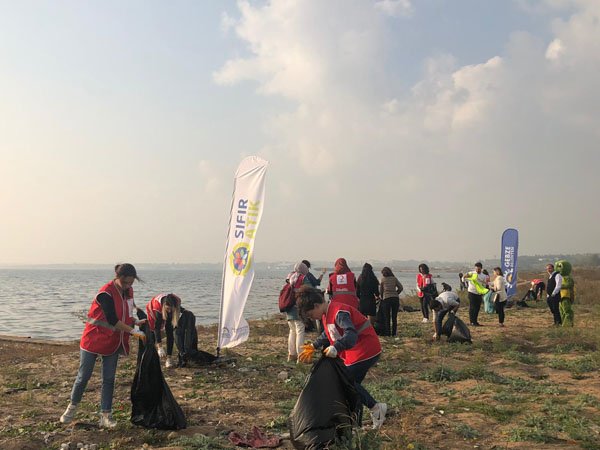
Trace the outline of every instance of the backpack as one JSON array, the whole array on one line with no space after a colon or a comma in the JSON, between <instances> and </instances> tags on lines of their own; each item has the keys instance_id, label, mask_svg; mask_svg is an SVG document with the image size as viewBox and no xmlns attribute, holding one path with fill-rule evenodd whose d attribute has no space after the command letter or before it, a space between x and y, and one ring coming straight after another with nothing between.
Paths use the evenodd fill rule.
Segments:
<instances>
[{"instance_id":1,"label":"backpack","mask_svg":"<svg viewBox=\"0 0 600 450\"><path fill-rule=\"evenodd\" d=\"M293 287L287 280L281 290L279 296L279 308L280 312L287 312L291 310L295 305L296 301L295 300L294 290L302 285L305 276L301 274Z\"/></svg>"}]
</instances>

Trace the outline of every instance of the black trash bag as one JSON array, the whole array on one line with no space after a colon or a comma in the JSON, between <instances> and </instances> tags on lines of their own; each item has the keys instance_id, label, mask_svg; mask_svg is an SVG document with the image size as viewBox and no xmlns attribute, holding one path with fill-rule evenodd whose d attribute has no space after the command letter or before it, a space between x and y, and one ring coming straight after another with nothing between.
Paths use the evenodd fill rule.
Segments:
<instances>
[{"instance_id":1,"label":"black trash bag","mask_svg":"<svg viewBox=\"0 0 600 450\"><path fill-rule=\"evenodd\" d=\"M323 357L314 364L288 420L291 441L296 449L308 449L313 450L326 448L328 444L337 440L350 440L352 428L357 422L358 410L362 407L359 396L356 390L353 378L339 358L331 358Z\"/></svg>"},{"instance_id":2,"label":"black trash bag","mask_svg":"<svg viewBox=\"0 0 600 450\"><path fill-rule=\"evenodd\" d=\"M216 356L204 351L198 350L198 339L194 315L191 311L181 308L181 313L175 333L175 339L178 350L178 367L195 366L203 366L213 363L217 358Z\"/></svg>"},{"instance_id":3,"label":"black trash bag","mask_svg":"<svg viewBox=\"0 0 600 450\"><path fill-rule=\"evenodd\" d=\"M448 314L448 317L442 328L442 335L446 335L448 338L448 342L452 342L465 343L465 342L472 343L470 331L464 322L454 314Z\"/></svg>"},{"instance_id":4,"label":"black trash bag","mask_svg":"<svg viewBox=\"0 0 600 450\"><path fill-rule=\"evenodd\" d=\"M382 336L389 336L390 330L388 329L386 334L385 316L383 312L383 310L380 305L377 309L376 316L375 324L373 326L375 331L377 335Z\"/></svg>"},{"instance_id":5,"label":"black trash bag","mask_svg":"<svg viewBox=\"0 0 600 450\"><path fill-rule=\"evenodd\" d=\"M141 357L138 355L138 362L131 390L131 400L132 404L131 423L148 428L175 430L186 428L187 424L183 411L174 398L162 374L160 359L154 344L153 333L146 330L147 343L141 346Z\"/></svg>"}]
</instances>

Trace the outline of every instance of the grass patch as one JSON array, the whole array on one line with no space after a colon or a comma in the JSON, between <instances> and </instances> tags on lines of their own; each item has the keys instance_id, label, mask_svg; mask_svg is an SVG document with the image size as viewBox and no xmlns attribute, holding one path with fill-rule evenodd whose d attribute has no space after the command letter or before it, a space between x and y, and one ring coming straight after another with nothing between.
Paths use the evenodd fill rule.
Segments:
<instances>
[{"instance_id":1,"label":"grass patch","mask_svg":"<svg viewBox=\"0 0 600 450\"><path fill-rule=\"evenodd\" d=\"M507 359L517 361L524 364L531 365L535 365L540 363L540 358L536 354L532 353L518 351L514 349L510 349L512 350L507 351L505 355Z\"/></svg>"},{"instance_id":2,"label":"grass patch","mask_svg":"<svg viewBox=\"0 0 600 450\"><path fill-rule=\"evenodd\" d=\"M462 437L466 440L475 439L479 437L480 437L480 432L466 424L462 424L457 425L454 429L458 435Z\"/></svg>"},{"instance_id":3,"label":"grass patch","mask_svg":"<svg viewBox=\"0 0 600 450\"><path fill-rule=\"evenodd\" d=\"M469 411L478 413L484 415L493 419L500 423L505 423L511 420L516 414L520 413L521 409L514 407L508 407L500 405L493 405L489 403L471 401L460 399L462 400L451 400L448 410L449 408L451 412L458 412Z\"/></svg>"},{"instance_id":4,"label":"grass patch","mask_svg":"<svg viewBox=\"0 0 600 450\"><path fill-rule=\"evenodd\" d=\"M580 378L582 374L599 370L600 368L600 356L597 351L594 353L585 355L581 357L573 359L567 359L560 357L552 359L546 363L547 366L554 369L570 371L574 378Z\"/></svg>"},{"instance_id":5,"label":"grass patch","mask_svg":"<svg viewBox=\"0 0 600 450\"><path fill-rule=\"evenodd\" d=\"M229 446L225 446L220 443L218 439L209 437L201 434L197 434L193 436L187 436L176 439L172 444L179 446L192 450L214 450L225 449L232 448Z\"/></svg>"}]
</instances>

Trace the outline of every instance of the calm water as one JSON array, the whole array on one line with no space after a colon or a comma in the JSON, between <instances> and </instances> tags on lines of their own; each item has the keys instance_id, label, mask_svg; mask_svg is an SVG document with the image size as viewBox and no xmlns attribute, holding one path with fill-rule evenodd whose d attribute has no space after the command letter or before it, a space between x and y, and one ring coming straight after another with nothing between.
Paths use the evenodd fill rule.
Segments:
<instances>
[{"instance_id":1,"label":"calm water","mask_svg":"<svg viewBox=\"0 0 600 450\"><path fill-rule=\"evenodd\" d=\"M0 321L0 334L6 334L48 339L78 339L83 329L83 319L97 290L114 275L110 270L64 269L1 269L0 274L0 301L4 307L5 320ZM180 296L184 307L195 313L198 324L218 323L221 281L221 270L178 270L140 270L139 273L144 282L134 284L134 295L137 306L144 308L147 302L155 295L162 292L174 292ZM277 303L278 294L288 270L265 270L256 271L252 288L246 304L244 317L248 319L262 318L278 312ZM407 294L415 289L415 273L394 272L403 285ZM457 273L434 273L439 288L442 280L456 287Z\"/></svg>"}]
</instances>

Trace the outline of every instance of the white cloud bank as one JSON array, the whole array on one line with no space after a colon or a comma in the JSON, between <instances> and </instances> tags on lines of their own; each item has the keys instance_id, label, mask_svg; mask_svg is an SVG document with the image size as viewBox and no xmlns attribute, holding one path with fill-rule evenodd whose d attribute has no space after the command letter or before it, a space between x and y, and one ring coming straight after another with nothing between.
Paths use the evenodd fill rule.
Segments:
<instances>
[{"instance_id":1,"label":"white cloud bank","mask_svg":"<svg viewBox=\"0 0 600 450\"><path fill-rule=\"evenodd\" d=\"M227 22L247 48L247 56L228 60L214 75L215 82L225 86L250 80L257 84L259 94L287 100L289 108L272 116L266 126L273 169L286 167L281 196L273 199L273 206L282 209L290 192L304 193L307 184L311 185L310 195L327 194L318 204L307 199L300 207L324 219L319 223L297 225L311 236L317 228L325 228L328 241L340 247L335 252L351 257L375 256L429 258L473 258L496 254L501 231L510 225L520 228L525 252L598 251L600 242L589 219L600 220L597 208L590 212L589 204L597 202L600 127L600 2L594 1L521 2L531 11L543 9L552 22L553 39L548 42L526 32L514 32L507 41L504 52L472 65L460 66L451 54L424 57L422 79L408 88L403 83L402 67L391 63L389 40L393 38L388 16L405 19L416 11L409 1L352 2L340 1L319 2L284 0L254 6L244 0L239 2L240 18ZM317 257L332 257L331 248L308 243L307 250ZM566 21L551 13L557 9L571 8L572 13ZM388 222L383 235L372 224L373 220ZM344 226L339 226L339 206L348 201L343 211ZM295 255L296 251L279 243L279 249ZM469 236L480 227L483 236L475 239ZM272 227L270 236L278 236L277 226Z\"/></svg>"}]
</instances>

